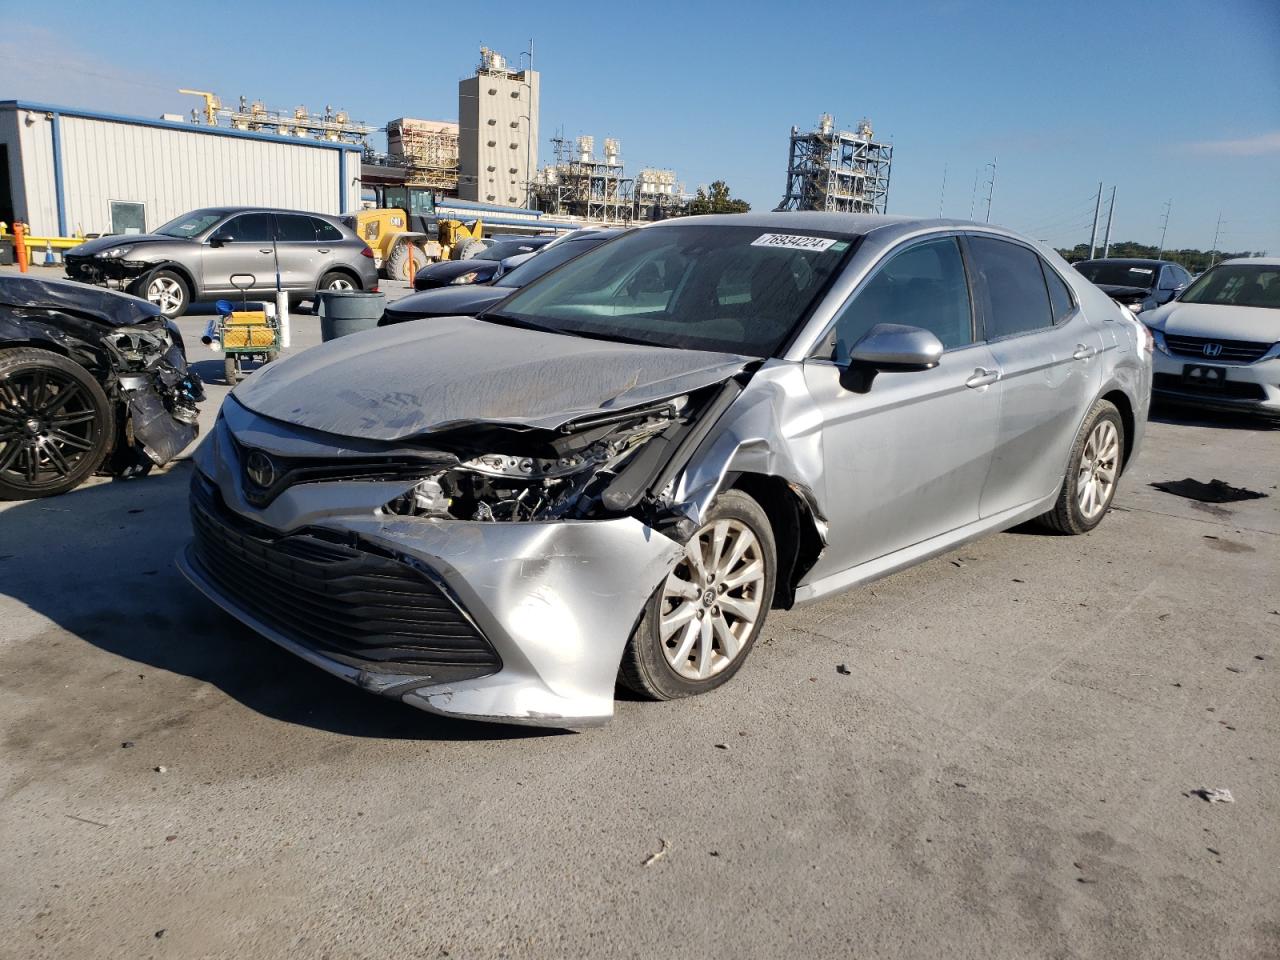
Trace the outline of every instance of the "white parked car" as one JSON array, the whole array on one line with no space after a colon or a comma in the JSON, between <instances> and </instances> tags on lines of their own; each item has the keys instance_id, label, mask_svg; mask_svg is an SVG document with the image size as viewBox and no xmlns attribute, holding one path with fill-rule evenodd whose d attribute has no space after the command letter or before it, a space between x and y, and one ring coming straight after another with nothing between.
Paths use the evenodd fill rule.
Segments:
<instances>
[{"instance_id":1,"label":"white parked car","mask_svg":"<svg viewBox=\"0 0 1280 960\"><path fill-rule=\"evenodd\" d=\"M1237 258L1220 263L1197 278L1178 299L1141 316L1144 323L1152 330L1157 350L1154 357L1154 396L1176 402L1222 409L1242 410L1280 419L1280 258Z\"/></svg>"}]
</instances>

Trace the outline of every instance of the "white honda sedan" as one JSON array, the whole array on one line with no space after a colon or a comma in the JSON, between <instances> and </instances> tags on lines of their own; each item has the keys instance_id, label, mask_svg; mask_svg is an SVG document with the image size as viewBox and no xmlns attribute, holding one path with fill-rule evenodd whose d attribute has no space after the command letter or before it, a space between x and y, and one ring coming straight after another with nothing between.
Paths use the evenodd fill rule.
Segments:
<instances>
[{"instance_id":1,"label":"white honda sedan","mask_svg":"<svg viewBox=\"0 0 1280 960\"><path fill-rule=\"evenodd\" d=\"M1152 331L1157 350L1154 356L1154 396L1176 402L1221 409L1242 410L1280 419L1280 258L1241 258L1224 261L1199 277L1179 298L1140 317Z\"/></svg>"}]
</instances>

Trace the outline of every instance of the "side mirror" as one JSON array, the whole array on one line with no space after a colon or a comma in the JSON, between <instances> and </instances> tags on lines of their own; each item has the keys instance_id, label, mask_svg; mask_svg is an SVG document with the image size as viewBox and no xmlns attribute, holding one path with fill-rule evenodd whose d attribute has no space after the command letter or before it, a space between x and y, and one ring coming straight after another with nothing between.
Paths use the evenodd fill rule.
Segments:
<instances>
[{"instance_id":1,"label":"side mirror","mask_svg":"<svg viewBox=\"0 0 1280 960\"><path fill-rule=\"evenodd\" d=\"M852 347L850 358L852 364L860 364L879 371L892 371L896 372L925 370L937 366L945 348L936 335L930 331L912 326L882 323L875 326Z\"/></svg>"},{"instance_id":2,"label":"side mirror","mask_svg":"<svg viewBox=\"0 0 1280 960\"><path fill-rule=\"evenodd\" d=\"M210 236L208 240L209 245L216 248L234 240L234 237L228 233L219 231Z\"/></svg>"}]
</instances>

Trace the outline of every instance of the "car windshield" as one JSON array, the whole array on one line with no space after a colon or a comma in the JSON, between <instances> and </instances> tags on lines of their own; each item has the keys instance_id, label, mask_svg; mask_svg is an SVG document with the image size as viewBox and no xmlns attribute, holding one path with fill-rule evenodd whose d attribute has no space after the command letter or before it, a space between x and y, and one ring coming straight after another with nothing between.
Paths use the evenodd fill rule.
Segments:
<instances>
[{"instance_id":1,"label":"car windshield","mask_svg":"<svg viewBox=\"0 0 1280 960\"><path fill-rule=\"evenodd\" d=\"M589 337L764 357L772 355L806 316L848 255L855 238L825 231L782 230L732 225L653 226L626 233L503 301L499 315L548 329ZM532 259L531 264L550 254L550 250Z\"/></svg>"},{"instance_id":2,"label":"car windshield","mask_svg":"<svg viewBox=\"0 0 1280 960\"><path fill-rule=\"evenodd\" d=\"M1280 265L1248 264L1222 264L1211 269L1200 277L1185 291L1180 299L1184 303L1192 303L1280 309Z\"/></svg>"},{"instance_id":3,"label":"car windshield","mask_svg":"<svg viewBox=\"0 0 1280 960\"><path fill-rule=\"evenodd\" d=\"M520 248L527 245L520 241L502 241L494 243L476 255L474 259L494 261L499 261L518 254L531 251Z\"/></svg>"},{"instance_id":4,"label":"car windshield","mask_svg":"<svg viewBox=\"0 0 1280 960\"><path fill-rule=\"evenodd\" d=\"M610 233L597 236L588 236L557 244L549 244L528 260L514 268L496 281L493 286L516 288L525 286L549 272L553 269L598 246L614 235Z\"/></svg>"},{"instance_id":5,"label":"car windshield","mask_svg":"<svg viewBox=\"0 0 1280 960\"><path fill-rule=\"evenodd\" d=\"M1088 261L1075 264L1075 269L1083 275L1092 283L1100 285L1126 286L1140 288L1150 288L1154 286L1158 272L1158 266L1153 264L1136 264L1120 262L1098 261Z\"/></svg>"},{"instance_id":6,"label":"car windshield","mask_svg":"<svg viewBox=\"0 0 1280 960\"><path fill-rule=\"evenodd\" d=\"M186 239L192 238L202 233L226 215L222 212L203 210L197 210L172 220L156 229L154 234Z\"/></svg>"}]
</instances>

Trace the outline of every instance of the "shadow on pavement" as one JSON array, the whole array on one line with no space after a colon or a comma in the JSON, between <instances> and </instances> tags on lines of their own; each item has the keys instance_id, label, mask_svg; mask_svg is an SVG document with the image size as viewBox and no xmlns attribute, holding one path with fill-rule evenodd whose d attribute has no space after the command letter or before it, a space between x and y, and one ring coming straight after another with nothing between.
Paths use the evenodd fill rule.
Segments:
<instances>
[{"instance_id":1,"label":"shadow on pavement","mask_svg":"<svg viewBox=\"0 0 1280 960\"><path fill-rule=\"evenodd\" d=\"M1156 400L1152 404L1149 419L1154 422L1192 427L1266 432L1280 428L1280 421L1242 412L1220 411Z\"/></svg>"},{"instance_id":2,"label":"shadow on pavement","mask_svg":"<svg viewBox=\"0 0 1280 960\"><path fill-rule=\"evenodd\" d=\"M86 664L75 643L61 642L66 634L130 661L210 683L247 707L278 720L355 737L433 740L495 740L547 735L558 731L448 719L360 691L287 653L222 612L186 582L172 561L191 534L186 504L191 465L183 461L166 472L127 482L97 482L60 497L14 504L0 514L0 590L54 623L59 629L7 648L0 674L15 680L28 663L38 662L43 673L55 673L56 684L44 675L22 685L26 696L47 699L40 710L63 711L65 690L101 678L101 662Z\"/></svg>"}]
</instances>

